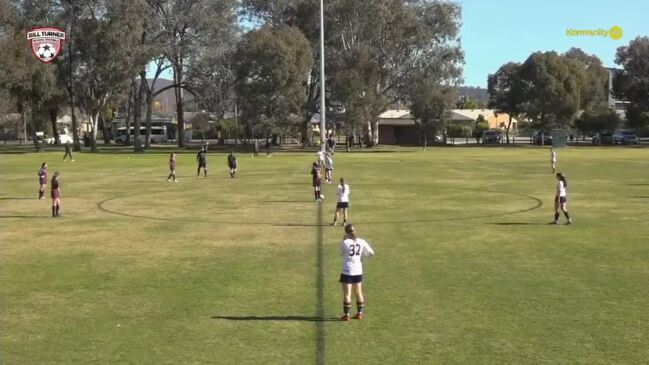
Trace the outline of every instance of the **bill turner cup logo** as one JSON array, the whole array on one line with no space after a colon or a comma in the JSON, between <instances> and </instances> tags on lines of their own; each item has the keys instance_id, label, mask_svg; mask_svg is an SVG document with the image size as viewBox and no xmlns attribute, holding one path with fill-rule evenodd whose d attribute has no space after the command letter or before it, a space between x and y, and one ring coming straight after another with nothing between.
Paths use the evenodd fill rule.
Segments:
<instances>
[{"instance_id":1,"label":"bill turner cup logo","mask_svg":"<svg viewBox=\"0 0 649 365\"><path fill-rule=\"evenodd\" d=\"M44 63L49 63L55 60L59 55L67 35L61 29L46 27L42 27L40 28L34 28L27 33L27 38L31 43L32 52L37 59Z\"/></svg>"}]
</instances>

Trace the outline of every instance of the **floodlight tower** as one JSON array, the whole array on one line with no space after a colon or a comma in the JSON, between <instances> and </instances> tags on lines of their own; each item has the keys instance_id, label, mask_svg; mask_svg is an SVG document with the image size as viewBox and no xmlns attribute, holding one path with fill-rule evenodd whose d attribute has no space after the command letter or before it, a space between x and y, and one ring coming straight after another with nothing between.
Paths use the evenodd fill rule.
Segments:
<instances>
[{"instance_id":1,"label":"floodlight tower","mask_svg":"<svg viewBox=\"0 0 649 365\"><path fill-rule=\"evenodd\" d=\"M321 89L320 94L320 133L321 151L324 152L326 144L325 140L326 134L326 119L325 80L325 51L324 44L324 0L320 0L320 85Z\"/></svg>"}]
</instances>

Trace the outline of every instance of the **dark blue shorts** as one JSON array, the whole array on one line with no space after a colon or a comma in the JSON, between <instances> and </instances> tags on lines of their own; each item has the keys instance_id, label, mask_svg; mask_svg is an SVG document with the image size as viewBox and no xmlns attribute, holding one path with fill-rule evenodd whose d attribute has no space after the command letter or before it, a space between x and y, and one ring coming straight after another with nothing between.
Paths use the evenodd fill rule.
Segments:
<instances>
[{"instance_id":1,"label":"dark blue shorts","mask_svg":"<svg viewBox=\"0 0 649 365\"><path fill-rule=\"evenodd\" d=\"M555 202L558 202L562 204L567 202L567 197L555 197Z\"/></svg>"},{"instance_id":2,"label":"dark blue shorts","mask_svg":"<svg viewBox=\"0 0 649 365\"><path fill-rule=\"evenodd\" d=\"M347 202L338 202L337 205L337 209L347 209L349 207L349 203Z\"/></svg>"},{"instance_id":3,"label":"dark blue shorts","mask_svg":"<svg viewBox=\"0 0 649 365\"><path fill-rule=\"evenodd\" d=\"M356 275L352 276L352 275L341 274L339 282L347 284L354 284L361 283L362 281L362 275Z\"/></svg>"}]
</instances>

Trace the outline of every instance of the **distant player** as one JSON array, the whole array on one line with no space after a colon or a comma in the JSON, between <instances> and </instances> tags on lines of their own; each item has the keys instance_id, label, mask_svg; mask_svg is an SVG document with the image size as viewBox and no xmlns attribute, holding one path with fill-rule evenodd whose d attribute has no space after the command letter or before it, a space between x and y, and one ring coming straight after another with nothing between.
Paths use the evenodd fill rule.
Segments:
<instances>
[{"instance_id":1,"label":"distant player","mask_svg":"<svg viewBox=\"0 0 649 365\"><path fill-rule=\"evenodd\" d=\"M322 176L321 169L318 164L317 162L313 162L312 167L311 173L312 177L312 185L314 189L315 202L321 202L324 197L321 193L321 180Z\"/></svg>"},{"instance_id":2,"label":"distant player","mask_svg":"<svg viewBox=\"0 0 649 365\"><path fill-rule=\"evenodd\" d=\"M560 210L563 212L567 220L566 224L569 225L573 223L570 215L567 209L567 180L565 176L561 173L557 173L556 176L558 181L556 189L555 204L555 209L554 220L551 224L558 224L560 214Z\"/></svg>"},{"instance_id":3,"label":"distant player","mask_svg":"<svg viewBox=\"0 0 649 365\"><path fill-rule=\"evenodd\" d=\"M267 138L266 145L265 145L267 157L271 157L272 149L271 140Z\"/></svg>"},{"instance_id":4,"label":"distant player","mask_svg":"<svg viewBox=\"0 0 649 365\"><path fill-rule=\"evenodd\" d=\"M557 154L555 149L553 147L551 150L551 162L553 173L557 173L556 172Z\"/></svg>"},{"instance_id":5,"label":"distant player","mask_svg":"<svg viewBox=\"0 0 649 365\"><path fill-rule=\"evenodd\" d=\"M337 198L336 213L335 211L333 226L336 226L337 224L339 213L342 212L344 220L343 221L343 226L347 223L348 217L349 199L350 189L349 185L345 184L345 180L341 176L340 181L337 190Z\"/></svg>"},{"instance_id":6,"label":"distant player","mask_svg":"<svg viewBox=\"0 0 649 365\"><path fill-rule=\"evenodd\" d=\"M259 155L259 142L256 138L253 145L253 157L258 157Z\"/></svg>"},{"instance_id":7,"label":"distant player","mask_svg":"<svg viewBox=\"0 0 649 365\"><path fill-rule=\"evenodd\" d=\"M340 247L340 252L343 258L342 271L340 277L343 293L343 305L344 315L339 319L347 322L350 318L350 313L352 304L351 300L352 288L356 298L357 310L357 314L353 318L361 320L364 318L364 297L362 291L362 279L363 273L362 260L365 258L370 258L374 255L374 251L366 241L356 236L354 224L350 224L345 227L345 236Z\"/></svg>"},{"instance_id":8,"label":"distant player","mask_svg":"<svg viewBox=\"0 0 649 365\"><path fill-rule=\"evenodd\" d=\"M227 158L228 164L229 169L231 178L234 178L236 174L238 166L237 158L233 154L231 151Z\"/></svg>"},{"instance_id":9,"label":"distant player","mask_svg":"<svg viewBox=\"0 0 649 365\"><path fill-rule=\"evenodd\" d=\"M60 197L61 193L60 190L59 173L55 172L51 180L51 187L52 209L52 217L60 217Z\"/></svg>"},{"instance_id":10,"label":"distant player","mask_svg":"<svg viewBox=\"0 0 649 365\"><path fill-rule=\"evenodd\" d=\"M204 171L204 176L207 177L207 153L205 149L205 146L201 146L201 148L196 157L198 165L197 174L197 176L200 176L200 171L202 167Z\"/></svg>"},{"instance_id":11,"label":"distant player","mask_svg":"<svg viewBox=\"0 0 649 365\"><path fill-rule=\"evenodd\" d=\"M70 161L74 161L72 157L72 150L70 142L67 142L65 145L65 154L63 158L64 163L65 161L68 156Z\"/></svg>"},{"instance_id":12,"label":"distant player","mask_svg":"<svg viewBox=\"0 0 649 365\"><path fill-rule=\"evenodd\" d=\"M45 199L45 191L47 184L47 163L43 162L38 172L39 180L39 199Z\"/></svg>"},{"instance_id":13,"label":"distant player","mask_svg":"<svg viewBox=\"0 0 649 365\"><path fill-rule=\"evenodd\" d=\"M325 175L325 179L327 184L331 184L332 183L333 175L333 167L334 163L330 153L325 153L324 161Z\"/></svg>"},{"instance_id":14,"label":"distant player","mask_svg":"<svg viewBox=\"0 0 649 365\"><path fill-rule=\"evenodd\" d=\"M171 153L169 159L169 165L170 173L168 177L168 182L177 182L176 177L176 155L175 153Z\"/></svg>"}]
</instances>

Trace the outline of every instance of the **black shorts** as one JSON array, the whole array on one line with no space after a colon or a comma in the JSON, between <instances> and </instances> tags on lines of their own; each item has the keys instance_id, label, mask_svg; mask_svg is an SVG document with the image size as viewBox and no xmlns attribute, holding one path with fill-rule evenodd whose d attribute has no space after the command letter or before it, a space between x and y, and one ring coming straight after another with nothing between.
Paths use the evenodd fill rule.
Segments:
<instances>
[{"instance_id":1,"label":"black shorts","mask_svg":"<svg viewBox=\"0 0 649 365\"><path fill-rule=\"evenodd\" d=\"M567 201L567 197L560 197L556 196L555 198L555 202L557 202L561 204L566 203Z\"/></svg>"},{"instance_id":2,"label":"black shorts","mask_svg":"<svg viewBox=\"0 0 649 365\"><path fill-rule=\"evenodd\" d=\"M200 162L199 160L198 165L198 167L201 168L205 168L207 167L207 163L205 162Z\"/></svg>"},{"instance_id":3,"label":"black shorts","mask_svg":"<svg viewBox=\"0 0 649 365\"><path fill-rule=\"evenodd\" d=\"M336 208L339 209L347 209L349 207L349 203L347 202L338 202Z\"/></svg>"},{"instance_id":4,"label":"black shorts","mask_svg":"<svg viewBox=\"0 0 649 365\"><path fill-rule=\"evenodd\" d=\"M354 284L361 283L362 281L362 275L349 275L343 274L341 273L339 281L342 283L349 284Z\"/></svg>"},{"instance_id":5,"label":"black shorts","mask_svg":"<svg viewBox=\"0 0 649 365\"><path fill-rule=\"evenodd\" d=\"M315 187L320 187L321 185L321 180L319 179L315 180L312 181L312 186Z\"/></svg>"}]
</instances>

